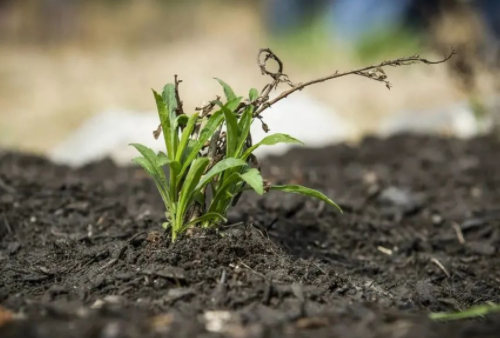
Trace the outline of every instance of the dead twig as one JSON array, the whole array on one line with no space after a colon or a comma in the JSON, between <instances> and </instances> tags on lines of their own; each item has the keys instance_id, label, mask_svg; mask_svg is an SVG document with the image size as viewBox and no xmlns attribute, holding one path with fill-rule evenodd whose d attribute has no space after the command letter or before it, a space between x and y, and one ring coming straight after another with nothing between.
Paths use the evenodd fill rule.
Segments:
<instances>
[{"instance_id":1,"label":"dead twig","mask_svg":"<svg viewBox=\"0 0 500 338\"><path fill-rule=\"evenodd\" d=\"M444 266L440 261L435 258L431 258L431 260L430 261L439 267L445 274L449 279L451 276L447 269Z\"/></svg>"},{"instance_id":2,"label":"dead twig","mask_svg":"<svg viewBox=\"0 0 500 338\"><path fill-rule=\"evenodd\" d=\"M196 107L195 110L196 111L201 111L201 113L200 117L202 118L206 116L213 110L217 103L218 102L220 101L220 96L216 96L216 99L211 101L207 104L200 107Z\"/></svg>"},{"instance_id":3,"label":"dead twig","mask_svg":"<svg viewBox=\"0 0 500 338\"><path fill-rule=\"evenodd\" d=\"M295 85L292 84L292 88L282 93L275 98L269 101L262 102L262 106L254 113L257 117L266 109L297 91L299 91L307 87L315 84L350 75L357 75L381 82L385 83L386 87L390 89L391 85L387 78L383 68L389 66L393 67L404 66L417 63L421 63L429 65L433 65L443 63L449 60L456 53L453 49L449 55L441 60L436 61L432 61L422 58L418 55L390 60L384 61L376 65L369 66L355 70L343 72L336 72L330 75ZM260 57L261 53L266 52L274 54L269 50L264 49L264 50L259 51L259 66L264 74L271 76L275 81L275 82L282 78L283 74L280 73L281 67L278 73L272 73L267 70L263 71L263 65L260 61ZM276 60L275 56L267 56L266 60L270 58Z\"/></svg>"},{"instance_id":4,"label":"dead twig","mask_svg":"<svg viewBox=\"0 0 500 338\"><path fill-rule=\"evenodd\" d=\"M262 278L265 280L266 278L264 275L256 271L250 267L242 261L240 261L239 264L247 269L253 274Z\"/></svg>"},{"instance_id":5,"label":"dead twig","mask_svg":"<svg viewBox=\"0 0 500 338\"><path fill-rule=\"evenodd\" d=\"M181 101L179 93L179 84L182 83L182 80L178 80L178 76L176 75L174 75L175 93L175 95L177 103L176 113L177 115L181 115L185 114L183 108L183 101Z\"/></svg>"},{"instance_id":6,"label":"dead twig","mask_svg":"<svg viewBox=\"0 0 500 338\"><path fill-rule=\"evenodd\" d=\"M457 237L459 243L463 245L464 243L465 245L465 239L462 231L459 225L455 222L453 222L452 225L456 233Z\"/></svg>"},{"instance_id":7,"label":"dead twig","mask_svg":"<svg viewBox=\"0 0 500 338\"><path fill-rule=\"evenodd\" d=\"M287 75L282 72L284 68L283 63L278 56L274 53L268 48L263 48L265 49L260 49L257 58L257 62L261 71L262 75L267 75L274 79L274 83L266 87L269 87L265 90L269 90L269 88L276 88L278 84L282 82L286 83L292 87L294 87L294 85L290 80ZM276 61L278 65L278 72L273 72L269 71L266 66L269 59L272 59ZM262 59L262 55L264 55L264 59Z\"/></svg>"}]
</instances>

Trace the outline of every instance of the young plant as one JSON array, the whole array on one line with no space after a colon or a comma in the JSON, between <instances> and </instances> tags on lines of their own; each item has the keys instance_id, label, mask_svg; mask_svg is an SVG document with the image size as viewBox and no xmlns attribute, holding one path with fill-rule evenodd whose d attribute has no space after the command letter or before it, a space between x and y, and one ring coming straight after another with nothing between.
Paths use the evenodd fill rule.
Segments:
<instances>
[{"instance_id":1,"label":"young plant","mask_svg":"<svg viewBox=\"0 0 500 338\"><path fill-rule=\"evenodd\" d=\"M253 153L258 147L286 143L303 144L298 140L286 134L272 134L253 145L250 129L251 125L259 119L265 132L269 130L261 115L263 111L287 96L310 85L350 74L360 75L384 83L390 90L390 84L382 68L386 66L400 66L419 62L427 64L434 64L446 61L453 53L442 61L432 62L416 56L389 61L376 65L345 73L337 72L330 76L299 84L292 83L283 71L283 63L270 49L261 49L258 55L258 63L263 75L269 75L273 80L260 91L252 88L245 100L235 94L231 87L220 79L216 79L223 88L226 102L221 102L219 97L200 108L191 116L185 115L179 93L180 80L175 76L174 84L166 84L161 95L153 90L160 121L160 125L154 133L155 139L163 132L166 152L156 153L151 149L139 144L132 144L142 156L134 159L153 179L164 203L166 220L162 227L170 230L172 241L189 228L198 225L206 228L215 227L226 221L225 216L229 208L235 205L244 191L253 189L258 195L272 190L276 190L300 194L316 198L336 208L341 212L341 208L321 192L306 187L295 185L271 185L262 178L258 161ZM269 93L281 83L286 83L291 88L270 101ZM269 59L275 60L280 68L275 74L267 70L266 64ZM168 175L165 174L164 167L167 167Z\"/></svg>"}]
</instances>

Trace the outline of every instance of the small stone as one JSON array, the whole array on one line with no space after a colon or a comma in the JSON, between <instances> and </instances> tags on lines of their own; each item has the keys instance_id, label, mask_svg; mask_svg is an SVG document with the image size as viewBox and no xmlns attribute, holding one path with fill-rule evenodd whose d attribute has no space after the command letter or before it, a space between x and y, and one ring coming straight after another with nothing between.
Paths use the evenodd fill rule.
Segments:
<instances>
[{"instance_id":1,"label":"small stone","mask_svg":"<svg viewBox=\"0 0 500 338\"><path fill-rule=\"evenodd\" d=\"M8 250L10 255L14 255L20 250L21 246L22 245L18 242L13 242L8 244Z\"/></svg>"},{"instance_id":2,"label":"small stone","mask_svg":"<svg viewBox=\"0 0 500 338\"><path fill-rule=\"evenodd\" d=\"M378 198L379 203L382 205L383 210L386 214L394 216L399 217L413 213L419 210L423 205L423 200L422 196L420 196L407 189L399 188L394 186L385 189L381 192Z\"/></svg>"},{"instance_id":3,"label":"small stone","mask_svg":"<svg viewBox=\"0 0 500 338\"><path fill-rule=\"evenodd\" d=\"M95 301L91 306L92 309L98 309L103 307L105 303L105 301L101 299L99 299Z\"/></svg>"},{"instance_id":4,"label":"small stone","mask_svg":"<svg viewBox=\"0 0 500 338\"><path fill-rule=\"evenodd\" d=\"M496 251L495 247L488 243L482 242L467 242L467 248L471 250L473 252L480 255L486 256L490 256L494 255Z\"/></svg>"},{"instance_id":5,"label":"small stone","mask_svg":"<svg viewBox=\"0 0 500 338\"><path fill-rule=\"evenodd\" d=\"M207 331L216 333L223 332L225 328L231 319L231 313L227 311L207 311L204 315L205 323L205 327Z\"/></svg>"},{"instance_id":6,"label":"small stone","mask_svg":"<svg viewBox=\"0 0 500 338\"><path fill-rule=\"evenodd\" d=\"M364 183L371 186L372 185L376 184L378 181L378 176L373 172L367 172L363 177L363 179Z\"/></svg>"},{"instance_id":7,"label":"small stone","mask_svg":"<svg viewBox=\"0 0 500 338\"><path fill-rule=\"evenodd\" d=\"M437 214L433 214L435 215L432 215L431 219L433 224L435 225L439 225L443 223L443 219L441 215Z\"/></svg>"},{"instance_id":8,"label":"small stone","mask_svg":"<svg viewBox=\"0 0 500 338\"><path fill-rule=\"evenodd\" d=\"M124 302L124 297L116 295L108 295L104 297L104 302L111 304L120 304Z\"/></svg>"}]
</instances>

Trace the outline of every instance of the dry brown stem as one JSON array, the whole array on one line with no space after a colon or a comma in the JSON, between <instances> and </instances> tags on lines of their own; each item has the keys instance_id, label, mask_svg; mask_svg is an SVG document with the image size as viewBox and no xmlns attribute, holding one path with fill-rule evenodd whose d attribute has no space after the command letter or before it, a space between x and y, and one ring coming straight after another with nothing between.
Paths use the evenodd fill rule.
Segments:
<instances>
[{"instance_id":1,"label":"dry brown stem","mask_svg":"<svg viewBox=\"0 0 500 338\"><path fill-rule=\"evenodd\" d=\"M349 75L359 75L375 81L383 82L389 90L391 87L383 68L389 66L393 67L404 66L419 63L430 65L436 65L447 61L456 53L453 49L449 55L438 61L430 61L417 55L384 61L378 64L369 66L354 70L343 72L336 72L330 75L302 83L295 84L290 81L287 75L283 73L283 63L269 48L259 50L258 61L257 61L263 75L269 75L273 80L273 82L265 86L260 97L260 106L255 110L255 115L258 116L265 110L286 97L309 86ZM269 100L268 96L271 90L276 88L280 82L287 83L291 88L283 92L272 100ZM278 64L279 68L277 73L270 72L266 68L266 61L273 58ZM262 62L262 56L264 53L264 62Z\"/></svg>"}]
</instances>

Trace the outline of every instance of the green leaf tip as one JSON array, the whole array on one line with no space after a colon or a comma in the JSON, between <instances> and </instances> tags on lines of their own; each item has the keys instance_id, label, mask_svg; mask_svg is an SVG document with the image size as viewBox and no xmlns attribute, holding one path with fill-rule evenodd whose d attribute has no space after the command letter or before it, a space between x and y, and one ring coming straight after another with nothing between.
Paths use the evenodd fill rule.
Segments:
<instances>
[{"instance_id":1,"label":"green leaf tip","mask_svg":"<svg viewBox=\"0 0 500 338\"><path fill-rule=\"evenodd\" d=\"M342 209L334 202L324 194L316 190L298 185L284 185L280 186L271 186L270 189L299 194L315 198L320 200L334 207L341 213L343 213Z\"/></svg>"},{"instance_id":2,"label":"green leaf tip","mask_svg":"<svg viewBox=\"0 0 500 338\"><path fill-rule=\"evenodd\" d=\"M222 80L218 78L214 78L215 80L219 82L219 83L223 88L224 93L227 101L228 101L232 100L236 98L236 96L232 88L226 83Z\"/></svg>"}]
</instances>

